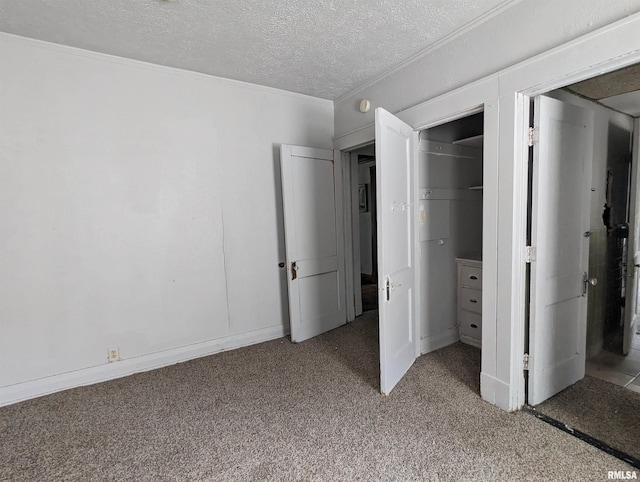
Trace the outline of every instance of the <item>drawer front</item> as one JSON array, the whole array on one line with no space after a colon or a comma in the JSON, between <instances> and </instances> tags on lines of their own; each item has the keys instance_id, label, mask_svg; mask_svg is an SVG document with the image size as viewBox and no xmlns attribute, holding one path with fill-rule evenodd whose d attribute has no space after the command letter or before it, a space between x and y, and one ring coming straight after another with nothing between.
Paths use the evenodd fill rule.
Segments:
<instances>
[{"instance_id":1,"label":"drawer front","mask_svg":"<svg viewBox=\"0 0 640 482\"><path fill-rule=\"evenodd\" d=\"M460 298L458 302L461 309L470 311L476 313L482 313L482 292L479 290L467 288L460 288Z\"/></svg>"},{"instance_id":2,"label":"drawer front","mask_svg":"<svg viewBox=\"0 0 640 482\"><path fill-rule=\"evenodd\" d=\"M480 341L482 340L482 316L479 314L463 311L459 311L460 334Z\"/></svg>"},{"instance_id":3,"label":"drawer front","mask_svg":"<svg viewBox=\"0 0 640 482\"><path fill-rule=\"evenodd\" d=\"M461 286L481 290L482 288L482 268L460 265L460 278L459 282Z\"/></svg>"}]
</instances>

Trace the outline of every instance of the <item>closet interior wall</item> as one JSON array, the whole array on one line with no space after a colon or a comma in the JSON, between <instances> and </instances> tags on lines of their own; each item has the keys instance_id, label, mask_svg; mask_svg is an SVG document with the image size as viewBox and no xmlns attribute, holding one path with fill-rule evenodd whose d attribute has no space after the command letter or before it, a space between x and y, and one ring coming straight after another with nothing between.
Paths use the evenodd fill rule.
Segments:
<instances>
[{"instance_id":1,"label":"closet interior wall","mask_svg":"<svg viewBox=\"0 0 640 482\"><path fill-rule=\"evenodd\" d=\"M457 275L456 258L472 256L479 257L482 250L482 153L483 114L480 113L420 132L418 208L420 239L421 312L420 313L422 352L427 353L459 340L459 323L457 311Z\"/></svg>"}]
</instances>

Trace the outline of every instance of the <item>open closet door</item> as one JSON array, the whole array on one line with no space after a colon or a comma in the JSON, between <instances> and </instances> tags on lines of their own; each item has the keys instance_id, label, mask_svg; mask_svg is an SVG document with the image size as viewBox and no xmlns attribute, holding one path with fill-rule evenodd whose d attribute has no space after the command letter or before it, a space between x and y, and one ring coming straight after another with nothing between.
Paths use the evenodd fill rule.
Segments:
<instances>
[{"instance_id":1,"label":"open closet door","mask_svg":"<svg viewBox=\"0 0 640 482\"><path fill-rule=\"evenodd\" d=\"M531 264L529 383L529 404L538 404L584 377L585 369L587 296L590 213L590 191L592 160L593 113L585 109L543 96L535 98L534 125L539 140L534 142L532 204L532 245L535 249L535 258Z\"/></svg>"},{"instance_id":2,"label":"open closet door","mask_svg":"<svg viewBox=\"0 0 640 482\"><path fill-rule=\"evenodd\" d=\"M417 325L415 315L415 265L414 234L415 210L413 186L414 150L417 145L417 135L411 127L381 108L375 110L377 209L379 307L381 392L388 395L413 363L418 353Z\"/></svg>"},{"instance_id":3,"label":"open closet door","mask_svg":"<svg viewBox=\"0 0 640 482\"><path fill-rule=\"evenodd\" d=\"M281 145L281 164L287 268L291 338L292 342L300 342L346 323L344 276L344 244L343 240L341 171L334 161L334 151L330 150L286 145Z\"/></svg>"},{"instance_id":4,"label":"open closet door","mask_svg":"<svg viewBox=\"0 0 640 482\"><path fill-rule=\"evenodd\" d=\"M634 125L634 136L630 192L629 219L629 234L627 246L627 271L625 302L625 321L623 345L623 354L627 355L631 349L634 335L640 322L640 286L639 282L640 270L640 196L638 191L640 187L640 145L640 119L636 118Z\"/></svg>"}]
</instances>

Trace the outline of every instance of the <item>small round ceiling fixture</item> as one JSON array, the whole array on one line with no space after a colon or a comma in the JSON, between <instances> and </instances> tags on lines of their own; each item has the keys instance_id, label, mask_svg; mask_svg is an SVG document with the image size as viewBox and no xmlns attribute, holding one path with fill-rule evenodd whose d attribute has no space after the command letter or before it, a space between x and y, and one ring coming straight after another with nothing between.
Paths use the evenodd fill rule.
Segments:
<instances>
[{"instance_id":1,"label":"small round ceiling fixture","mask_svg":"<svg viewBox=\"0 0 640 482\"><path fill-rule=\"evenodd\" d=\"M370 100L366 99L362 99L364 100L361 100L359 107L360 112L365 113L369 111L371 107L371 105Z\"/></svg>"}]
</instances>

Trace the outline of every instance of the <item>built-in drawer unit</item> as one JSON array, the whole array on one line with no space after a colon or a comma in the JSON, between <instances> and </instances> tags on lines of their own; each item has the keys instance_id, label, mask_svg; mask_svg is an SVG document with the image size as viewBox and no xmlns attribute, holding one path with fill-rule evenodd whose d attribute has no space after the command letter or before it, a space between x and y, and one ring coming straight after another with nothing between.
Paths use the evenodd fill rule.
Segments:
<instances>
[{"instance_id":1,"label":"built-in drawer unit","mask_svg":"<svg viewBox=\"0 0 640 482\"><path fill-rule=\"evenodd\" d=\"M482 313L482 294L481 290L478 290L462 287L458 291L459 294L458 305L461 309L480 314Z\"/></svg>"},{"instance_id":2,"label":"built-in drawer unit","mask_svg":"<svg viewBox=\"0 0 640 482\"><path fill-rule=\"evenodd\" d=\"M460 285L464 287L480 290L482 289L482 268L480 267L464 265L461 265L459 272L460 276L459 281Z\"/></svg>"},{"instance_id":3,"label":"built-in drawer unit","mask_svg":"<svg viewBox=\"0 0 640 482\"><path fill-rule=\"evenodd\" d=\"M480 347L480 343L482 330L482 315L477 313L461 310L459 320L460 325L459 328L461 337L465 337L467 344L469 339L473 340L472 345Z\"/></svg>"},{"instance_id":4,"label":"built-in drawer unit","mask_svg":"<svg viewBox=\"0 0 640 482\"><path fill-rule=\"evenodd\" d=\"M458 279L457 298L457 315L459 327L460 339L464 343L481 348L482 332L482 262L479 254L476 254L467 256L456 258Z\"/></svg>"}]
</instances>

